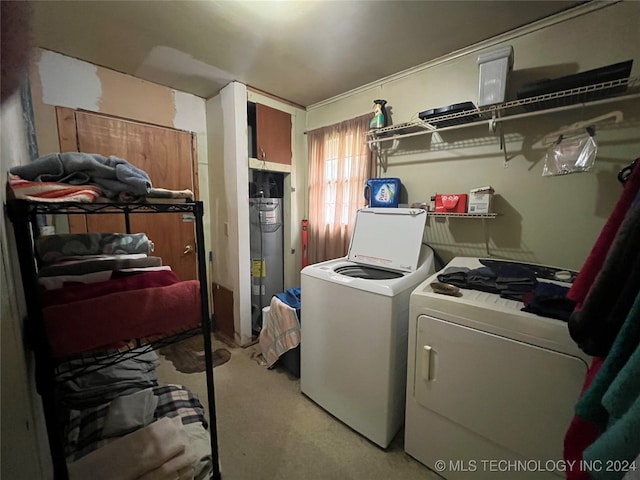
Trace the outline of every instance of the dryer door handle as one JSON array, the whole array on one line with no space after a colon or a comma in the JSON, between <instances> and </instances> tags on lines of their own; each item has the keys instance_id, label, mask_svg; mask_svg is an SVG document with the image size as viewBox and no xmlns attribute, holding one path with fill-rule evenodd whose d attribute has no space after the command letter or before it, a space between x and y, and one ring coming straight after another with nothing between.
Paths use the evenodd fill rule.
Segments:
<instances>
[{"instance_id":1,"label":"dryer door handle","mask_svg":"<svg viewBox=\"0 0 640 480\"><path fill-rule=\"evenodd\" d=\"M421 369L422 376L423 380L427 381L431 381L431 361L432 347L428 345L424 345L422 350Z\"/></svg>"}]
</instances>

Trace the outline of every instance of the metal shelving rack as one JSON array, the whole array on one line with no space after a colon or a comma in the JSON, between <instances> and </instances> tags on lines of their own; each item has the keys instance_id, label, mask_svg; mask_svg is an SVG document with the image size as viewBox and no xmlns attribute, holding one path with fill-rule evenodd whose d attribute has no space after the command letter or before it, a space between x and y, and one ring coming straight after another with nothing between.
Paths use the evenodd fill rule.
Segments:
<instances>
[{"instance_id":1,"label":"metal shelving rack","mask_svg":"<svg viewBox=\"0 0 640 480\"><path fill-rule=\"evenodd\" d=\"M508 159L501 124L506 121L579 108L623 101L640 98L640 93L634 92L618 95L614 93L620 90L633 89L640 85L640 77L629 77L546 94L477 108L464 111L437 116L426 121L418 120L368 131L366 142L378 157L379 161L386 171L386 166L382 159L381 147L382 143L410 137L481 125L488 125L489 131L495 134L499 129L500 144L505 154L505 163ZM457 124L439 127L438 123L453 122ZM522 112L522 109L532 108L535 110Z\"/></svg>"},{"instance_id":2,"label":"metal shelving rack","mask_svg":"<svg viewBox=\"0 0 640 480\"><path fill-rule=\"evenodd\" d=\"M34 350L36 389L41 396L53 465L55 480L68 480L68 473L63 445L62 427L59 416L59 402L56 376L60 373L61 362L53 356L45 331L37 277L37 263L33 243L39 232L37 220L38 216L46 214L121 214L125 216L126 232L130 233L129 214L186 213L193 215L195 224L201 307L201 328L175 332L167 332L166 336L159 338L138 339L132 347L144 346L149 349L169 344L199 333L203 335L206 365L205 371L207 387L209 426L213 469L211 477L216 480L220 478L213 371L211 336L211 321L209 310L203 223L204 206L201 201L174 203L82 203L74 202L44 203L12 198L12 192L8 189L6 206L8 215L13 225L27 311L26 332L29 345ZM91 354L82 354L82 365L73 371L74 375L92 371L131 357L126 350L112 354L107 362L93 363Z\"/></svg>"},{"instance_id":3,"label":"metal shelving rack","mask_svg":"<svg viewBox=\"0 0 640 480\"><path fill-rule=\"evenodd\" d=\"M493 219L497 217L498 213L470 213L436 212L427 212L427 216L438 217L451 217L466 218L489 219Z\"/></svg>"}]
</instances>

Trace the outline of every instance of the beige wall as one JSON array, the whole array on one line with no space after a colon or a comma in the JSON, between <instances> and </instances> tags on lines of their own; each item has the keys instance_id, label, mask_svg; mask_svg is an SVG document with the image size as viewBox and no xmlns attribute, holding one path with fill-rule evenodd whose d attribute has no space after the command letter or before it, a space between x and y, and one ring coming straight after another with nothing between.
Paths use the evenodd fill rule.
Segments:
<instances>
[{"instance_id":1,"label":"beige wall","mask_svg":"<svg viewBox=\"0 0 640 480\"><path fill-rule=\"evenodd\" d=\"M48 446L40 399L36 392L33 378L33 355L24 349L23 326L22 320L27 313L23 298L12 225L4 212L0 217L0 299L1 303L0 318L0 359L1 380L0 415L1 437L0 478L34 480L52 477L51 464L48 460ZM15 94L1 106L1 135L0 174L4 180L10 167L28 162L27 142L23 122L23 113L19 94ZM5 188L0 193L3 206L5 202Z\"/></svg>"},{"instance_id":2,"label":"beige wall","mask_svg":"<svg viewBox=\"0 0 640 480\"><path fill-rule=\"evenodd\" d=\"M211 224L211 234L213 254L213 264L211 280L231 290L232 285L230 281L228 259L228 236L227 231L228 227L227 196L226 185L224 179L224 144L223 115L220 94L206 101L207 135L208 150L210 154L209 175L210 207L212 217L217 220Z\"/></svg>"},{"instance_id":3,"label":"beige wall","mask_svg":"<svg viewBox=\"0 0 640 480\"><path fill-rule=\"evenodd\" d=\"M388 169L379 175L400 178L408 193L408 202L426 201L434 193L463 193L477 186L492 185L496 191L495 210L501 215L494 220L460 219L429 219L424 238L447 260L457 255L486 256L485 240L487 236L491 255L579 269L622 190L616 179L617 172L640 154L640 102L636 100L505 122L504 129L507 140L508 164L500 150L498 136L489 132L488 125L442 132L440 142L429 134L387 143ZM509 99L513 99L513 87L531 80L557 77L634 58L632 77L640 75L640 2L623 2L555 23L537 24L377 82L308 108L308 130L335 123L370 111L373 99L386 98L395 124L416 120L419 111L466 101L478 102L478 54L506 45L514 47L514 70L510 78ZM603 126L597 132L599 147L596 165L591 172L557 177L541 177L545 150L537 145L541 138L563 126L600 115L613 110L621 110L625 120L614 128Z\"/></svg>"}]
</instances>

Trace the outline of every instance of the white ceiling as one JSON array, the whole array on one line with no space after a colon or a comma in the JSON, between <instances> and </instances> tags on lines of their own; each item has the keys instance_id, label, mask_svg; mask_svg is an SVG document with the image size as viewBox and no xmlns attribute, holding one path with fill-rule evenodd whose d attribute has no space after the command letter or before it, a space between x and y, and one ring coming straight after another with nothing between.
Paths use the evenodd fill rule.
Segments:
<instances>
[{"instance_id":1,"label":"white ceiling","mask_svg":"<svg viewBox=\"0 0 640 480\"><path fill-rule=\"evenodd\" d=\"M406 69L426 62L585 2L567 0L473 1L330 0L232 1L51 1L33 2L33 34L35 45L205 98L213 97L223 86L234 80L303 106L308 106Z\"/></svg>"}]
</instances>

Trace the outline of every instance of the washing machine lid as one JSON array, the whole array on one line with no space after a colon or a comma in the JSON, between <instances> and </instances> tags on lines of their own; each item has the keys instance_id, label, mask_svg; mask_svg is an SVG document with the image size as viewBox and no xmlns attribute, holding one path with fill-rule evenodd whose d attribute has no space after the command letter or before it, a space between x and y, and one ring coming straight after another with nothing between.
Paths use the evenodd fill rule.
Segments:
<instances>
[{"instance_id":1,"label":"washing machine lid","mask_svg":"<svg viewBox=\"0 0 640 480\"><path fill-rule=\"evenodd\" d=\"M425 223L427 218L426 211L421 209L403 208L362 208L357 213L347 257L350 261L360 264L404 272L412 272L416 270L419 259Z\"/></svg>"}]
</instances>

